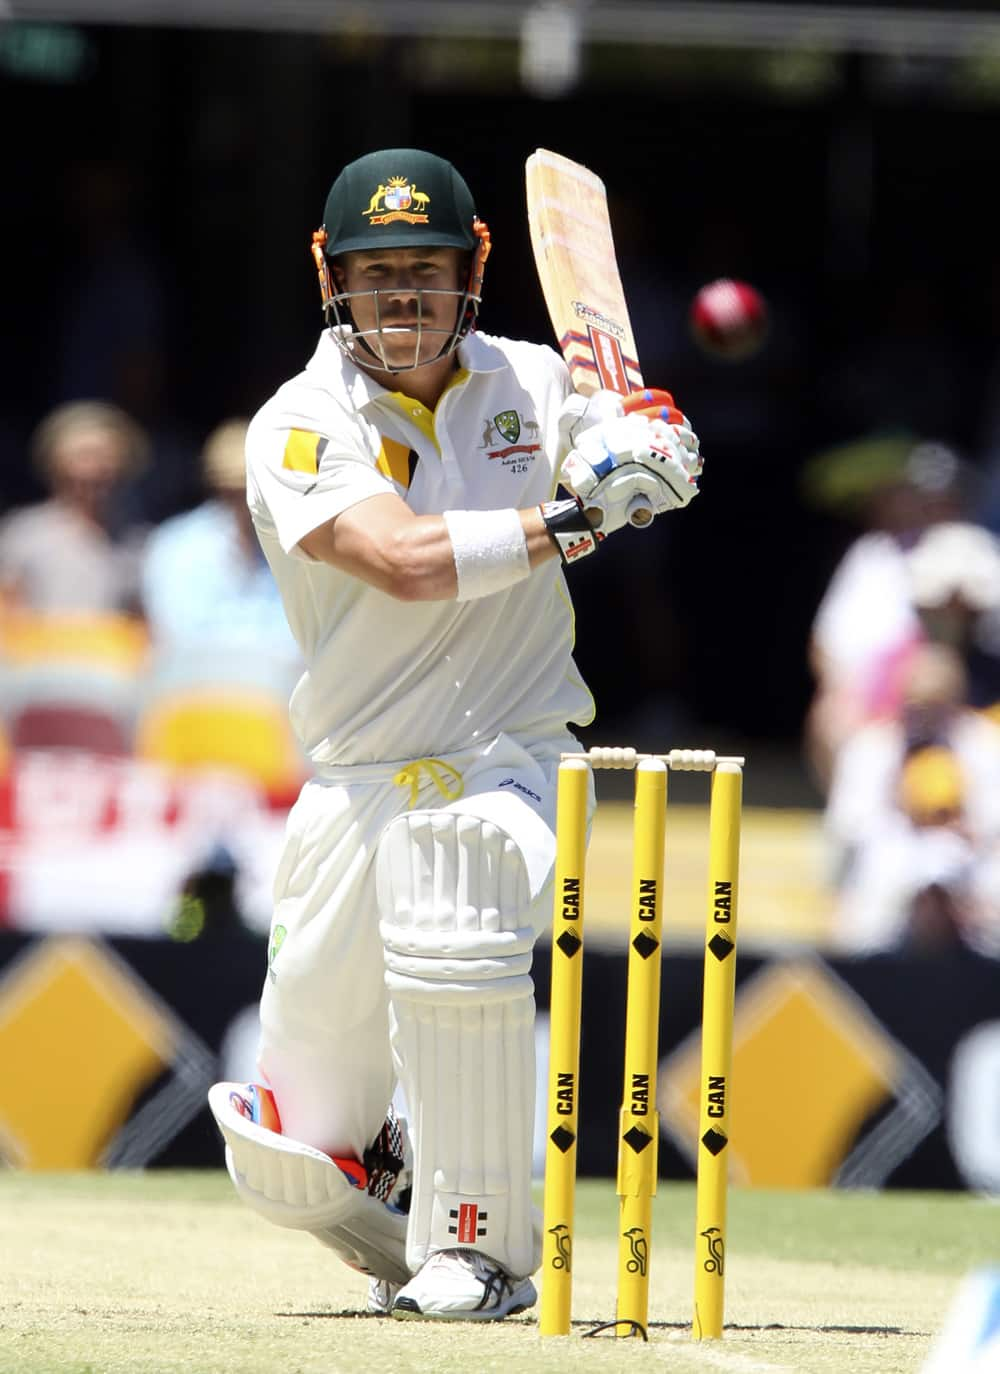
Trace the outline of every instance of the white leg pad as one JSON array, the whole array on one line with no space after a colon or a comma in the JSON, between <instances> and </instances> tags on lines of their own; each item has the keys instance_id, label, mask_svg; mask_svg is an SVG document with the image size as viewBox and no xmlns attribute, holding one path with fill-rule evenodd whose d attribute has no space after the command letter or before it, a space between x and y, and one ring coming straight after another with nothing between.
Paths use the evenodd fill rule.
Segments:
<instances>
[{"instance_id":1,"label":"white leg pad","mask_svg":"<svg viewBox=\"0 0 1000 1374\"><path fill-rule=\"evenodd\" d=\"M240 1084L217 1083L208 1091L209 1106L225 1141L226 1167L241 1199L270 1221L281 1226L308 1231L355 1269L395 1283L405 1283L411 1275L405 1259L407 1217L352 1184L326 1153L246 1120L231 1100L240 1094Z\"/></svg>"},{"instance_id":2,"label":"white leg pad","mask_svg":"<svg viewBox=\"0 0 1000 1374\"><path fill-rule=\"evenodd\" d=\"M467 1247L491 1256L516 1278L531 1274L539 1262L530 1197L534 1096L534 999L530 971L534 933L528 921L530 893L527 871L519 849L505 832L478 817L441 812L412 812L391 823L380 842L377 858L378 898L390 1001L390 1027L396 1066L404 1089L414 1147L414 1174L407 1245L407 1263L416 1271L433 1251Z\"/></svg>"}]
</instances>

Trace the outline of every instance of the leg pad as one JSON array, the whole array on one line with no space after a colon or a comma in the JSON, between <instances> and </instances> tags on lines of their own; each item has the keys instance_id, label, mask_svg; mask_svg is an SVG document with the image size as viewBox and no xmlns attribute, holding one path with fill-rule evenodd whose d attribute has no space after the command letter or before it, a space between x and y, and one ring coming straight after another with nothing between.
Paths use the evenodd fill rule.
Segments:
<instances>
[{"instance_id":1,"label":"leg pad","mask_svg":"<svg viewBox=\"0 0 1000 1374\"><path fill-rule=\"evenodd\" d=\"M407 1217L354 1185L326 1153L256 1124L244 1114L246 1085L219 1082L209 1090L209 1106L226 1143L226 1165L240 1198L256 1211L276 1225L308 1231L355 1269L395 1283L405 1283L411 1274L405 1259Z\"/></svg>"},{"instance_id":2,"label":"leg pad","mask_svg":"<svg viewBox=\"0 0 1000 1374\"><path fill-rule=\"evenodd\" d=\"M378 893L394 1056L406 1097L414 1139L414 1181L407 1251L409 1266L416 1269L436 1250L470 1248L491 1257L517 1278L537 1267L530 1198L534 1094L534 999L530 971L534 933L528 918L531 896L525 860L512 838L489 820L444 811L405 814L386 828L377 853Z\"/></svg>"}]
</instances>

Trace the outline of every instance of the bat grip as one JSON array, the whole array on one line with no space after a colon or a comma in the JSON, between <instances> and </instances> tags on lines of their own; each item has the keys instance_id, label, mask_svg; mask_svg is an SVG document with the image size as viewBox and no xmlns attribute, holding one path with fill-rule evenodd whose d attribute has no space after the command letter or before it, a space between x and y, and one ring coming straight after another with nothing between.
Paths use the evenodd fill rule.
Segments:
<instances>
[{"instance_id":1,"label":"bat grip","mask_svg":"<svg viewBox=\"0 0 1000 1374\"><path fill-rule=\"evenodd\" d=\"M654 514L652 505L646 496L639 494L632 498L627 511L628 523L635 528L647 528L652 522Z\"/></svg>"}]
</instances>

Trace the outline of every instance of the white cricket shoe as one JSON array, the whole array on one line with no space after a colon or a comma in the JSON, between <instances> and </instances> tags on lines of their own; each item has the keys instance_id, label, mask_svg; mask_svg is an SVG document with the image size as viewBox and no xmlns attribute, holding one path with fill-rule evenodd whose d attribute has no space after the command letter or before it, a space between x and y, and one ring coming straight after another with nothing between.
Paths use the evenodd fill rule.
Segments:
<instances>
[{"instance_id":1,"label":"white cricket shoe","mask_svg":"<svg viewBox=\"0 0 1000 1374\"><path fill-rule=\"evenodd\" d=\"M391 1315L398 1319L453 1320L475 1321L498 1320L532 1306L538 1297L531 1278L514 1279L494 1260L471 1249L454 1249L436 1252L429 1257L415 1276L399 1291L391 1307Z\"/></svg>"},{"instance_id":2,"label":"white cricket shoe","mask_svg":"<svg viewBox=\"0 0 1000 1374\"><path fill-rule=\"evenodd\" d=\"M368 1295L366 1309L369 1314L377 1316L386 1316L390 1315L393 1303L402 1285L370 1275L368 1283Z\"/></svg>"}]
</instances>

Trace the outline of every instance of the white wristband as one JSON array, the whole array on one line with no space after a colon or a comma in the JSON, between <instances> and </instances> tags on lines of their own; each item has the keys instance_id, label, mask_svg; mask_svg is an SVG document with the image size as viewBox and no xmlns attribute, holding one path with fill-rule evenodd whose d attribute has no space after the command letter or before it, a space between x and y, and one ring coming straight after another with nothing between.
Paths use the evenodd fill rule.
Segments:
<instances>
[{"instance_id":1,"label":"white wristband","mask_svg":"<svg viewBox=\"0 0 1000 1374\"><path fill-rule=\"evenodd\" d=\"M443 515L452 545L458 584L457 601L467 601L483 597L506 589L529 575L530 568L527 545L519 514L513 508L493 511L446 511Z\"/></svg>"}]
</instances>

